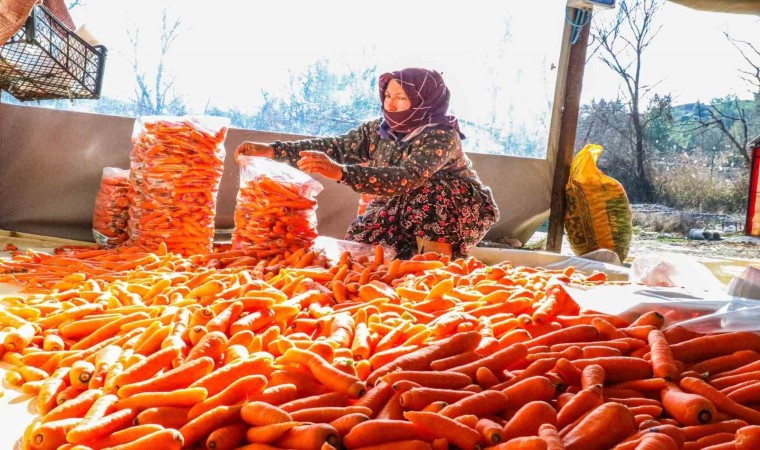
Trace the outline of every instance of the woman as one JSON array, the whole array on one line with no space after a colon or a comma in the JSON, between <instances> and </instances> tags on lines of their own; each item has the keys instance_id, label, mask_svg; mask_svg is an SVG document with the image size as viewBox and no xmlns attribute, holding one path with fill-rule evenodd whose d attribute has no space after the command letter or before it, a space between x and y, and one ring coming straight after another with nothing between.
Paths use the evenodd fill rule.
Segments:
<instances>
[{"instance_id":1,"label":"woman","mask_svg":"<svg viewBox=\"0 0 760 450\"><path fill-rule=\"evenodd\" d=\"M267 144L244 141L236 150L236 154L263 156L286 162L308 173L317 173L346 185L358 192L373 196L365 212L354 221L347 231L347 239L370 244L381 244L393 247L400 258L410 258L413 254L430 251L460 257L481 240L500 215L490 190L482 184L462 149L461 140L464 136L459 130L457 119L447 113L450 94L440 74L436 71L417 68L406 69L381 75L379 81L383 118L368 122L342 136Z\"/></svg>"}]
</instances>

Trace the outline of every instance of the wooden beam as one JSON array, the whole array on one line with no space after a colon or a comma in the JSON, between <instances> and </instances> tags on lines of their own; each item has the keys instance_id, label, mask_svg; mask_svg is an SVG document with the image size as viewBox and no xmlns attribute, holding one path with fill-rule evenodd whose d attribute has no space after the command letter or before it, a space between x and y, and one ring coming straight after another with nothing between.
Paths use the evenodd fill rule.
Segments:
<instances>
[{"instance_id":1,"label":"wooden beam","mask_svg":"<svg viewBox=\"0 0 760 450\"><path fill-rule=\"evenodd\" d=\"M580 102L590 28L590 16L588 16L589 22L581 31L578 41L570 47L566 76L564 82L564 98L562 110L552 185L551 205L546 250L556 252L561 251L564 229L564 218L566 207L565 188L569 175L569 171L574 151L577 126L580 106ZM580 12L576 9L573 18Z\"/></svg>"}]
</instances>

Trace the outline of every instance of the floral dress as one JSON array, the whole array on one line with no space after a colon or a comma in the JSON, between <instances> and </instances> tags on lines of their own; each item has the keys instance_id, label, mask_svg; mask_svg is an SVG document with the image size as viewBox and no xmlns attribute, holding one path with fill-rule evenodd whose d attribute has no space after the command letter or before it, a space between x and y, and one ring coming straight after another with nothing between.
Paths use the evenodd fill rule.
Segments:
<instances>
[{"instance_id":1,"label":"floral dress","mask_svg":"<svg viewBox=\"0 0 760 450\"><path fill-rule=\"evenodd\" d=\"M409 258L417 252L416 238L452 244L454 256L463 256L479 242L500 216L490 189L482 184L463 151L458 131L447 127L433 126L411 134L400 141L380 138L378 119L364 124L342 136L287 142L276 141L273 146L276 159L296 166L300 151L309 150L322 151L338 163L345 165L344 175L340 182L360 193L373 195L373 199L367 206L366 212L355 220L348 229L346 238L357 242L388 245L394 248L400 258Z\"/></svg>"}]
</instances>

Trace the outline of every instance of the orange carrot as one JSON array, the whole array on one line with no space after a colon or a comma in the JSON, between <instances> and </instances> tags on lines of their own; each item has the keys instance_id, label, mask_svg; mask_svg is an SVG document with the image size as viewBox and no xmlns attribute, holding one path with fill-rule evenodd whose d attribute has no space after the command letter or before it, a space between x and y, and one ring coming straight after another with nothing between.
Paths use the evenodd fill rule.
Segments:
<instances>
[{"instance_id":1,"label":"orange carrot","mask_svg":"<svg viewBox=\"0 0 760 450\"><path fill-rule=\"evenodd\" d=\"M227 387L215 395L204 399L193 406L187 415L190 420L218 406L238 404L263 391L266 386L267 382L266 378L262 375L249 375L234 381ZM203 388L194 388L199 389L205 391ZM176 405L180 407L185 405Z\"/></svg>"},{"instance_id":2,"label":"orange carrot","mask_svg":"<svg viewBox=\"0 0 760 450\"><path fill-rule=\"evenodd\" d=\"M662 404L669 415L677 420L681 423L688 426L704 424L712 422L717 415L715 405L701 395L686 393L673 384L668 384L665 389L661 392Z\"/></svg>"},{"instance_id":3,"label":"orange carrot","mask_svg":"<svg viewBox=\"0 0 760 450\"><path fill-rule=\"evenodd\" d=\"M650 347L651 363L655 377L663 378L669 381L675 380L680 374L675 362L670 346L661 330L655 329L650 332L648 336L648 340Z\"/></svg>"},{"instance_id":4,"label":"orange carrot","mask_svg":"<svg viewBox=\"0 0 760 450\"><path fill-rule=\"evenodd\" d=\"M188 387L195 381L196 381L213 370L214 362L211 358L205 356L194 360L186 362L175 368L159 375L143 381L125 385L118 389L118 395L123 398L144 392L161 391Z\"/></svg>"},{"instance_id":5,"label":"orange carrot","mask_svg":"<svg viewBox=\"0 0 760 450\"><path fill-rule=\"evenodd\" d=\"M108 448L111 450L136 450L153 449L180 450L183 446L184 440L182 434L178 431L174 429L163 429L139 438L131 442Z\"/></svg>"},{"instance_id":6,"label":"orange carrot","mask_svg":"<svg viewBox=\"0 0 760 450\"><path fill-rule=\"evenodd\" d=\"M557 411L547 403L542 401L535 401L526 404L519 409L511 418L505 426L503 431L505 440L509 440L518 437L537 435L540 426L545 423L557 425Z\"/></svg>"},{"instance_id":7,"label":"orange carrot","mask_svg":"<svg viewBox=\"0 0 760 450\"><path fill-rule=\"evenodd\" d=\"M160 407L150 407L140 412L135 419L135 425L155 424L167 428L179 429L188 422L187 413L190 407L169 407L164 406Z\"/></svg>"},{"instance_id":8,"label":"orange carrot","mask_svg":"<svg viewBox=\"0 0 760 450\"><path fill-rule=\"evenodd\" d=\"M626 407L617 403L605 403L596 408L586 415L563 436L562 440L568 450L603 450L611 448L636 431L636 425L633 413Z\"/></svg>"},{"instance_id":9,"label":"orange carrot","mask_svg":"<svg viewBox=\"0 0 760 450\"><path fill-rule=\"evenodd\" d=\"M276 406L258 401L255 401L244 404L240 412L241 418L247 423L254 426L261 426L284 422L289 422L293 421L289 413Z\"/></svg>"},{"instance_id":10,"label":"orange carrot","mask_svg":"<svg viewBox=\"0 0 760 450\"><path fill-rule=\"evenodd\" d=\"M738 419L744 420L752 424L760 424L760 412L737 403L719 391L702 380L689 377L680 380L680 386L684 391L700 395L711 402L719 410L725 412Z\"/></svg>"},{"instance_id":11,"label":"orange carrot","mask_svg":"<svg viewBox=\"0 0 760 450\"><path fill-rule=\"evenodd\" d=\"M218 428L229 424L240 417L242 408L239 404L234 406L219 406L210 410L191 420L181 427L179 431L182 435L184 439L184 446L191 447L202 438Z\"/></svg>"},{"instance_id":12,"label":"orange carrot","mask_svg":"<svg viewBox=\"0 0 760 450\"><path fill-rule=\"evenodd\" d=\"M436 438L442 438L460 448L475 448L480 439L480 433L473 428L462 424L451 418L430 412L406 411L403 416L412 423L419 426Z\"/></svg>"}]
</instances>

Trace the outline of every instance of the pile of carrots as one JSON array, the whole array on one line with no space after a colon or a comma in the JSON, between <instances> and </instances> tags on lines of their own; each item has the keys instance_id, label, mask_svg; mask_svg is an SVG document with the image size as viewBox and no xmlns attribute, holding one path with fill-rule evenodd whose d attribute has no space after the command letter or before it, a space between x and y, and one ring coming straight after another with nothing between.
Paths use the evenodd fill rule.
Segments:
<instances>
[{"instance_id":1,"label":"pile of carrots","mask_svg":"<svg viewBox=\"0 0 760 450\"><path fill-rule=\"evenodd\" d=\"M381 246L372 257L354 258L346 253L335 266L305 249L262 259L233 250L185 258L160 245L155 254L133 249L66 248L53 255L27 251L0 265L0 282L29 283L31 295L6 298L0 318L4 360L12 365L5 382L35 396L39 417L25 431L21 443L27 449L233 449L467 449L484 448L520 450L689 449L760 449L760 336L744 332L702 335L677 327L664 328L666 318L653 311L628 322L613 316L582 310L566 295L563 285L606 283L604 274L516 267L504 263L489 267L472 258L455 259L427 253L406 261L386 259Z\"/></svg>"},{"instance_id":2,"label":"pile of carrots","mask_svg":"<svg viewBox=\"0 0 760 450\"><path fill-rule=\"evenodd\" d=\"M130 175L133 192L129 212L129 236L134 244L148 250L156 251L161 243L166 243L170 251L184 255L208 253L212 250L217 193L223 170L224 153L223 144L227 130L224 126L212 131L190 117L175 122L164 119L143 118L137 125L139 132L132 138L133 146L130 156Z\"/></svg>"},{"instance_id":3,"label":"pile of carrots","mask_svg":"<svg viewBox=\"0 0 760 450\"><path fill-rule=\"evenodd\" d=\"M96 196L93 214L93 232L96 242L105 247L109 248L118 246L128 240L127 228L130 184L129 179L129 171L110 167L104 168L100 186Z\"/></svg>"},{"instance_id":4,"label":"pile of carrots","mask_svg":"<svg viewBox=\"0 0 760 450\"><path fill-rule=\"evenodd\" d=\"M254 158L242 156L238 160L241 165L241 185L238 193L234 219L236 224L232 234L232 249L252 249L263 255L272 256L289 252L295 252L301 249L309 250L317 236L316 226L317 222L316 214L317 202L315 197L318 191L295 181L274 180L272 175L264 172L258 173L254 167L246 167L252 162L257 162ZM269 161L268 164L280 164Z\"/></svg>"}]
</instances>

